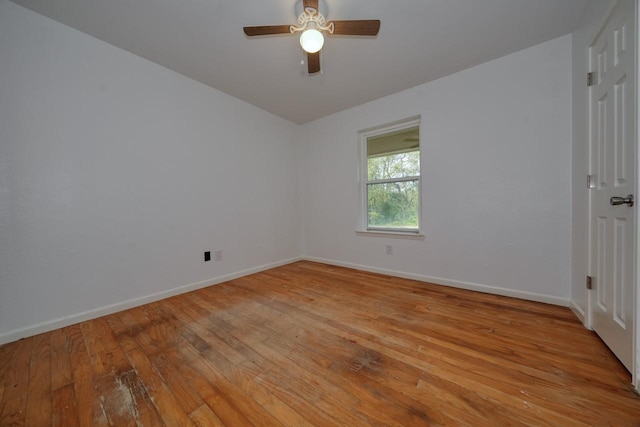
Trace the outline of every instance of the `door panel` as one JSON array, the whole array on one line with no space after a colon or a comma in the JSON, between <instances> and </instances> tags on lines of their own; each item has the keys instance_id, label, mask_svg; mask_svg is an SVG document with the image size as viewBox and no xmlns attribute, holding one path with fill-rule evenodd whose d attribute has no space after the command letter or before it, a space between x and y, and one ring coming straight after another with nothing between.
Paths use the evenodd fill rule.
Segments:
<instances>
[{"instance_id":1,"label":"door panel","mask_svg":"<svg viewBox=\"0 0 640 427\"><path fill-rule=\"evenodd\" d=\"M621 0L611 14L603 30L590 50L590 69L595 72L595 83L590 89L590 173L596 185L590 189L590 274L593 278L595 300L591 307L591 316L594 329L628 369L632 370L633 348L633 334L635 250L635 206L631 207L624 204L615 206L610 203L610 198L615 196L622 197L636 193L635 182L635 137L635 73L636 68L635 47L637 42L635 32L635 0Z\"/></svg>"}]
</instances>

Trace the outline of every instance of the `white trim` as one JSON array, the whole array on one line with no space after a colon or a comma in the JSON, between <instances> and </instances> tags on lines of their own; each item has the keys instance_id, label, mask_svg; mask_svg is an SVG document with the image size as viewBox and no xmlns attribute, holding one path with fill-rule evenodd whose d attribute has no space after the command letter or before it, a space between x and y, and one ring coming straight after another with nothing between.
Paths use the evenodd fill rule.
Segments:
<instances>
[{"instance_id":1,"label":"white trim","mask_svg":"<svg viewBox=\"0 0 640 427\"><path fill-rule=\"evenodd\" d=\"M144 296L90 310L85 311L60 318L39 323L26 327L17 329L0 335L0 345L15 341L27 337L35 335L96 318L164 299L177 295L229 281L238 278L302 260L302 257L295 257L263 265L220 276L203 281L186 285Z\"/></svg>"},{"instance_id":2,"label":"white trim","mask_svg":"<svg viewBox=\"0 0 640 427\"><path fill-rule=\"evenodd\" d=\"M586 316L585 312L575 301L571 300L570 301L570 305L569 307L573 312L576 316L587 329L592 329L588 327L587 327L585 321L586 323Z\"/></svg>"},{"instance_id":3,"label":"white trim","mask_svg":"<svg viewBox=\"0 0 640 427\"><path fill-rule=\"evenodd\" d=\"M351 263L322 258L304 256L304 260L312 261L327 264L387 275L426 282L463 289L498 295L551 304L566 307L570 307L570 299L548 295L504 288L494 286L462 281L410 273Z\"/></svg>"},{"instance_id":4,"label":"white trim","mask_svg":"<svg viewBox=\"0 0 640 427\"><path fill-rule=\"evenodd\" d=\"M640 209L636 208L636 220L635 224L636 236L635 248L636 252L634 257L636 265L635 272L635 289L634 308L633 313L635 318L633 342L632 348L634 349L632 360L633 371L632 374L632 384L636 391L640 393L640 262L638 259L640 256ZM640 127L638 123L640 122L640 66L637 65L640 58L640 37L638 36L640 29L640 1L635 0L635 34L636 40L635 65L636 69L635 84L635 93L636 119L635 123L636 153L636 199L639 197L637 193L640 189Z\"/></svg>"},{"instance_id":5,"label":"white trim","mask_svg":"<svg viewBox=\"0 0 640 427\"><path fill-rule=\"evenodd\" d=\"M203 281L182 286L141 297L78 313L11 331L0 336L0 346L17 340L114 313L199 289L229 281L238 278L303 260L316 262L398 277L474 291L569 307L575 310L576 306L570 303L570 299L522 291L475 283L410 273L315 257L299 256L235 272Z\"/></svg>"},{"instance_id":6,"label":"white trim","mask_svg":"<svg viewBox=\"0 0 640 427\"><path fill-rule=\"evenodd\" d=\"M401 231L393 231L371 230L356 230L357 235L365 236L378 237L397 238L419 240L424 240L425 236L424 234L414 232L410 231L405 232Z\"/></svg>"},{"instance_id":7,"label":"white trim","mask_svg":"<svg viewBox=\"0 0 640 427\"><path fill-rule=\"evenodd\" d=\"M398 178L392 178L376 180L370 180L366 181L366 185L385 184L389 183L406 182L415 181L419 181L420 177L419 175L417 176L410 176Z\"/></svg>"}]
</instances>

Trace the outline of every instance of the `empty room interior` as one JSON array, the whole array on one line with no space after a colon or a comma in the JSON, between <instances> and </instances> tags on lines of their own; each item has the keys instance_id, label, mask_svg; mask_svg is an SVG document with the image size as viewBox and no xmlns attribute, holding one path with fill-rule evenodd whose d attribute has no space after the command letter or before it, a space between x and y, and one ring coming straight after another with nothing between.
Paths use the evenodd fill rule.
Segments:
<instances>
[{"instance_id":1,"label":"empty room interior","mask_svg":"<svg viewBox=\"0 0 640 427\"><path fill-rule=\"evenodd\" d=\"M436 426L640 426L640 286L638 189L638 0L340 0L112 0L0 0L0 425L289 426L431 425Z\"/></svg>"}]
</instances>

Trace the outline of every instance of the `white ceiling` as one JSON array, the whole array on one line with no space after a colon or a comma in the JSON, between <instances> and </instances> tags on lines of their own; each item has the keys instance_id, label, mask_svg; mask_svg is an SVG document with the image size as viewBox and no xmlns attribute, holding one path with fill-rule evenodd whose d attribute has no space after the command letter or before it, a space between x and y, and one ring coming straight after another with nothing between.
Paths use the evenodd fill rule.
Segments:
<instances>
[{"instance_id":1,"label":"white ceiling","mask_svg":"<svg viewBox=\"0 0 640 427\"><path fill-rule=\"evenodd\" d=\"M292 24L296 22L293 0L11 0L16 3L250 103L296 123L304 123L438 78L569 33L577 23L587 0L326 0L328 10L327 19L381 19L381 28L377 38L329 36L321 53L322 74L307 76L297 35L287 35L247 38L242 31L242 26Z\"/></svg>"}]
</instances>

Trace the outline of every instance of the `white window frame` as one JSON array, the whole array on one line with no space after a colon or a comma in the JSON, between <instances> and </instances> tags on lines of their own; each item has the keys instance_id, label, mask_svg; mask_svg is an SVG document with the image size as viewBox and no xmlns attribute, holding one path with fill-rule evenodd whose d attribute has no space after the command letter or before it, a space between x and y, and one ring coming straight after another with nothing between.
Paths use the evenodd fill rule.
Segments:
<instances>
[{"instance_id":1,"label":"white window frame","mask_svg":"<svg viewBox=\"0 0 640 427\"><path fill-rule=\"evenodd\" d=\"M423 225L422 208L422 161L423 145L421 140L419 141L420 161L420 174L417 179L418 185L418 229L412 229L370 227L368 224L368 196L367 198L368 184L373 182L377 183L415 180L415 178L403 178L375 181L369 182L368 177L367 142L369 138L417 126L420 134L421 124L420 116L416 116L410 118L376 127L363 130L359 132L359 148L358 152L359 156L359 219L356 233L360 235L366 235L386 237L415 238L425 238L422 229Z\"/></svg>"}]
</instances>

